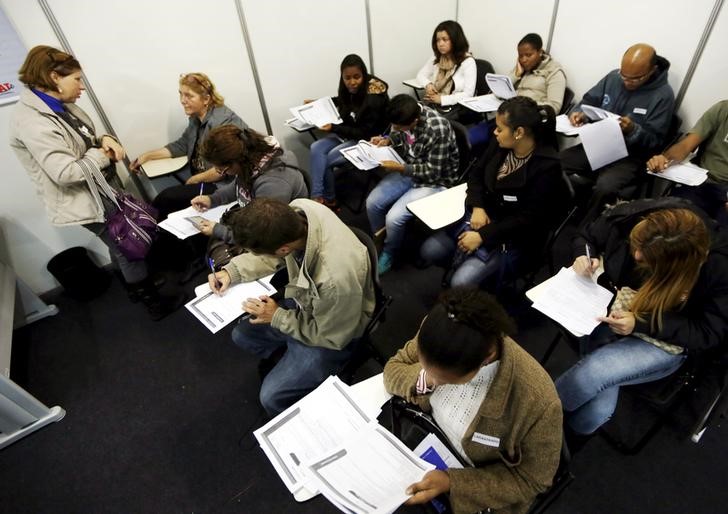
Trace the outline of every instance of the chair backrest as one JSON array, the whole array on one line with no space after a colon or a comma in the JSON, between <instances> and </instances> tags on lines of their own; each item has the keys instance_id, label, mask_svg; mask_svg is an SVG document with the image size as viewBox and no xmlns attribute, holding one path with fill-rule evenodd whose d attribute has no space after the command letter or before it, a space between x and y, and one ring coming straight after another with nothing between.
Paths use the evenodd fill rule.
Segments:
<instances>
[{"instance_id":1,"label":"chair backrest","mask_svg":"<svg viewBox=\"0 0 728 514\"><path fill-rule=\"evenodd\" d=\"M467 176L472 159L472 149L469 138L467 128L457 121L449 120L454 132L459 154L458 179L458 184L468 177Z\"/></svg>"},{"instance_id":2,"label":"chair backrest","mask_svg":"<svg viewBox=\"0 0 728 514\"><path fill-rule=\"evenodd\" d=\"M491 91L485 79L486 73L494 73L494 68L488 61L481 59L475 59L477 76L476 77L476 81L475 96L489 94Z\"/></svg>"},{"instance_id":3,"label":"chair backrest","mask_svg":"<svg viewBox=\"0 0 728 514\"><path fill-rule=\"evenodd\" d=\"M567 87L566 86L564 93L563 101L561 109L558 114L565 114L573 107L574 103L574 95L575 97L574 91Z\"/></svg>"}]
</instances>

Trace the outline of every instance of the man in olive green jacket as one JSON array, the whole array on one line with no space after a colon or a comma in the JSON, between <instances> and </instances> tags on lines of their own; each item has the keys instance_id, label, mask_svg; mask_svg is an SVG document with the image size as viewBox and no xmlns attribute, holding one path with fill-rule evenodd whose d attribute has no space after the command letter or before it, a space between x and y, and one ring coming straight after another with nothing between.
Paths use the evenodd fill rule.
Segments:
<instances>
[{"instance_id":1,"label":"man in olive green jacket","mask_svg":"<svg viewBox=\"0 0 728 514\"><path fill-rule=\"evenodd\" d=\"M265 360L285 349L285 354L263 381L260 396L261 403L269 414L275 415L294 403L340 369L350 358L355 346L352 342L361 336L374 310L375 297L368 252L352 231L327 207L307 199L296 199L288 205L270 198L258 198L236 212L231 222L235 241L249 252L233 258L223 271L210 276L211 289L223 292L231 283L251 281L266 275L284 258L289 280L280 304L267 296L243 302L243 310L252 315L240 321L233 331L233 342Z\"/></svg>"},{"instance_id":2,"label":"man in olive green jacket","mask_svg":"<svg viewBox=\"0 0 728 514\"><path fill-rule=\"evenodd\" d=\"M492 513L525 513L536 496L550 486L559 463L562 440L562 408L551 379L542 367L512 339L506 337L501 345L498 369L483 402L461 441L464 451L475 467L448 470L450 488L449 497L454 514L469 514L490 509ZM429 394L417 394L417 383L422 367L419 360L417 336L403 347L384 367L384 381L387 391L419 405L424 411L430 411Z\"/></svg>"}]
</instances>

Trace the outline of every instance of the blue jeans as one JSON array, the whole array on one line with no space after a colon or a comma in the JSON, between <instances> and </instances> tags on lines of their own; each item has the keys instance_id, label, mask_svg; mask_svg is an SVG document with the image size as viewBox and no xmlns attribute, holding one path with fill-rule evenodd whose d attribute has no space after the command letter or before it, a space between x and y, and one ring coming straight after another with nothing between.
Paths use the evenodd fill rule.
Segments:
<instances>
[{"instance_id":1,"label":"blue jeans","mask_svg":"<svg viewBox=\"0 0 728 514\"><path fill-rule=\"evenodd\" d=\"M330 136L316 141L311 144L310 151L310 170L312 182L311 198L322 198L332 201L335 199L335 188L333 172L333 167L346 162L345 157L338 151L355 145L357 141L346 141L342 143L337 136L330 135Z\"/></svg>"},{"instance_id":2,"label":"blue jeans","mask_svg":"<svg viewBox=\"0 0 728 514\"><path fill-rule=\"evenodd\" d=\"M396 172L387 174L372 191L367 198L366 203L367 214L372 232L376 232L386 226L386 236L383 251L392 255L401 246L404 236L407 222L414 216L406 207L408 203L431 195L445 189L443 186L426 186L414 187L411 178Z\"/></svg>"},{"instance_id":3,"label":"blue jeans","mask_svg":"<svg viewBox=\"0 0 728 514\"><path fill-rule=\"evenodd\" d=\"M565 412L566 421L572 430L580 434L591 434L610 419L616 407L620 386L644 383L661 379L677 371L685 359L685 354L675 355L665 352L652 344L632 336L625 336L599 347L585 356L556 380L555 384ZM587 351L604 342L609 336L616 337L606 325L602 323L589 338L584 338Z\"/></svg>"},{"instance_id":4,"label":"blue jeans","mask_svg":"<svg viewBox=\"0 0 728 514\"><path fill-rule=\"evenodd\" d=\"M472 254L463 258L461 252L456 253L457 247L456 240L458 231L461 226L461 221L447 229L443 229L436 232L425 241L420 249L420 255L423 260L448 268L452 266L453 272L450 281L450 287L467 286L477 286L489 278L495 276L503 271L504 275L512 274L519 256L517 250L510 250L504 253L498 250L486 251L480 249L479 254L486 254L484 259ZM458 258L458 262L454 262L454 258Z\"/></svg>"},{"instance_id":5,"label":"blue jeans","mask_svg":"<svg viewBox=\"0 0 728 514\"><path fill-rule=\"evenodd\" d=\"M260 358L269 358L276 349L285 347L286 351L281 359L264 379L260 391L260 402L270 416L274 416L280 413L320 385L331 375L339 372L351 357L358 343L358 339L354 340L341 350L336 350L318 347L307 346L267 324L252 324L246 319L241 319L232 332L232 339L236 345Z\"/></svg>"}]
</instances>

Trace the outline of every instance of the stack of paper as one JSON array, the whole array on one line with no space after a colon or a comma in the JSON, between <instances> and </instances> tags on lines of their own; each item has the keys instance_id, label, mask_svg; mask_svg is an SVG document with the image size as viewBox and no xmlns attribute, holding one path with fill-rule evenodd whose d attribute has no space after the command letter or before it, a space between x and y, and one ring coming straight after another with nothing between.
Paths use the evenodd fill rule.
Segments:
<instances>
[{"instance_id":1,"label":"stack of paper","mask_svg":"<svg viewBox=\"0 0 728 514\"><path fill-rule=\"evenodd\" d=\"M336 377L329 377L321 386L256 431L254 435L288 489L292 492L297 500L303 501L320 492L342 511L366 514L394 512L408 497L404 492L408 486L420 480L434 466L420 459L400 441L375 421L378 412L361 408L355 400L350 388Z\"/></svg>"},{"instance_id":2,"label":"stack of paper","mask_svg":"<svg viewBox=\"0 0 728 514\"><path fill-rule=\"evenodd\" d=\"M582 112L592 121L598 121L613 118L618 120L620 116L616 114L597 107L592 106L584 104L582 104L581 107Z\"/></svg>"},{"instance_id":3,"label":"stack of paper","mask_svg":"<svg viewBox=\"0 0 728 514\"><path fill-rule=\"evenodd\" d=\"M336 107L331 97L324 97L297 107L290 108L290 111L297 120L304 124L303 126L309 125L319 127L329 124L341 124L342 120Z\"/></svg>"},{"instance_id":4,"label":"stack of paper","mask_svg":"<svg viewBox=\"0 0 728 514\"><path fill-rule=\"evenodd\" d=\"M257 298L264 295L270 296L276 292L270 283L273 275L268 276L248 283L240 283L231 287L221 295L213 293L207 282L195 288L195 298L187 303L185 307L214 334L244 314L242 308L242 303L249 298Z\"/></svg>"},{"instance_id":5,"label":"stack of paper","mask_svg":"<svg viewBox=\"0 0 728 514\"><path fill-rule=\"evenodd\" d=\"M592 170L597 170L622 158L626 157L628 153L622 132L617 118L611 117L594 123L588 123L579 128L579 135L586 155L589 163Z\"/></svg>"},{"instance_id":6,"label":"stack of paper","mask_svg":"<svg viewBox=\"0 0 728 514\"><path fill-rule=\"evenodd\" d=\"M164 229L171 233L180 239L185 239L200 232L196 227L196 219L200 217L213 222L219 222L222 215L226 210L236 203L236 201L201 212L197 211L191 206L179 211L173 212L169 214L168 218L159 223L159 227Z\"/></svg>"},{"instance_id":7,"label":"stack of paper","mask_svg":"<svg viewBox=\"0 0 728 514\"><path fill-rule=\"evenodd\" d=\"M658 173L648 171L648 174L654 175L659 177L679 183L691 186L696 186L701 184L707 180L708 176L708 170L688 162L671 165L663 171Z\"/></svg>"},{"instance_id":8,"label":"stack of paper","mask_svg":"<svg viewBox=\"0 0 728 514\"><path fill-rule=\"evenodd\" d=\"M485 77L487 84L495 96L501 99L508 99L516 96L516 91L510 78L506 75L501 75L488 73Z\"/></svg>"},{"instance_id":9,"label":"stack of paper","mask_svg":"<svg viewBox=\"0 0 728 514\"><path fill-rule=\"evenodd\" d=\"M579 132L581 127L577 127L573 125L566 114L561 114L556 117L556 131L565 135L577 135Z\"/></svg>"},{"instance_id":10,"label":"stack of paper","mask_svg":"<svg viewBox=\"0 0 728 514\"><path fill-rule=\"evenodd\" d=\"M462 100L458 103L476 112L491 112L496 111L502 102L503 101L493 94L487 94Z\"/></svg>"},{"instance_id":11,"label":"stack of paper","mask_svg":"<svg viewBox=\"0 0 728 514\"><path fill-rule=\"evenodd\" d=\"M390 146L375 146L366 141L361 140L358 144L344 149L340 150L341 154L355 166L361 170L369 170L378 167L382 161L393 161L402 164L406 164L395 150Z\"/></svg>"},{"instance_id":12,"label":"stack of paper","mask_svg":"<svg viewBox=\"0 0 728 514\"><path fill-rule=\"evenodd\" d=\"M526 293L527 297L534 302L532 306L546 315L561 325L574 335L579 337L590 334L599 324L597 317L607 315L607 308L613 296L612 292L598 285L594 280L579 275L571 268L562 268L558 274L533 288Z\"/></svg>"}]
</instances>

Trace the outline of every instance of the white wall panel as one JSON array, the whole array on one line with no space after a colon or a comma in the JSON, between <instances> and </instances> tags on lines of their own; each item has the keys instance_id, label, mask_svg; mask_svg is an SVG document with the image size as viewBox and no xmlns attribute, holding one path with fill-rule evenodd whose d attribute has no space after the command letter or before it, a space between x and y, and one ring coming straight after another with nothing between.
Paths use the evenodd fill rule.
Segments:
<instances>
[{"instance_id":1,"label":"white wall panel","mask_svg":"<svg viewBox=\"0 0 728 514\"><path fill-rule=\"evenodd\" d=\"M441 21L456 19L456 0L420 0L415 4L405 1L369 0L374 64L376 74L390 85L390 97L400 93L410 93L412 89L402 84L403 80L414 78L428 57L432 57L431 40L433 30Z\"/></svg>"},{"instance_id":2,"label":"white wall panel","mask_svg":"<svg viewBox=\"0 0 728 514\"><path fill-rule=\"evenodd\" d=\"M286 148L293 150L298 155L302 168L309 169L307 148L311 141L309 134L299 134L283 124L291 116L289 108L301 104L303 99L336 95L339 81L339 66L344 56L350 53L357 53L368 63L368 52L365 5L363 0L308 0L304 2L281 0L244 0L243 5L257 67L264 92L273 132Z\"/></svg>"},{"instance_id":3,"label":"white wall panel","mask_svg":"<svg viewBox=\"0 0 728 514\"><path fill-rule=\"evenodd\" d=\"M531 32L539 33L546 45L553 8L553 0L521 0L517 2L505 2L497 0L460 0L458 17L470 42L475 57L484 59L490 62L497 73L506 73L515 65L517 57L517 44L524 35Z\"/></svg>"},{"instance_id":4,"label":"white wall panel","mask_svg":"<svg viewBox=\"0 0 728 514\"><path fill-rule=\"evenodd\" d=\"M726 47L728 43L728 7L724 4L713 29L688 88L680 109L683 120L683 130L689 130L704 112L715 103L720 100L728 99L728 59L726 59Z\"/></svg>"},{"instance_id":5,"label":"white wall panel","mask_svg":"<svg viewBox=\"0 0 728 514\"><path fill-rule=\"evenodd\" d=\"M562 63L567 71L568 86L575 91L577 102L586 91L608 72L619 67L621 59L626 49L634 43L643 42L653 45L659 53L671 62L669 81L676 94L685 75L713 5L714 0L694 0L690 2L655 0L612 0L607 3L600 0L561 0L559 7L551 50L554 57Z\"/></svg>"}]
</instances>

